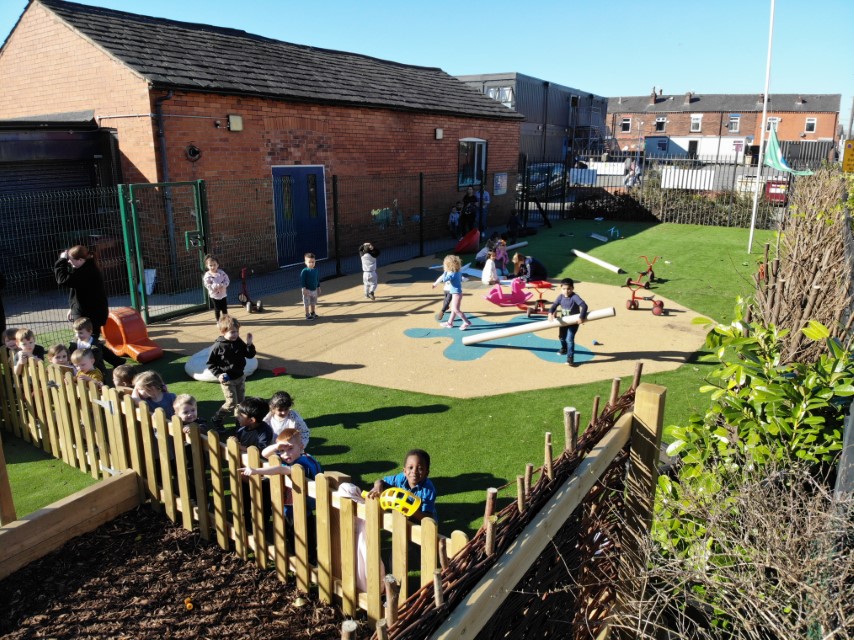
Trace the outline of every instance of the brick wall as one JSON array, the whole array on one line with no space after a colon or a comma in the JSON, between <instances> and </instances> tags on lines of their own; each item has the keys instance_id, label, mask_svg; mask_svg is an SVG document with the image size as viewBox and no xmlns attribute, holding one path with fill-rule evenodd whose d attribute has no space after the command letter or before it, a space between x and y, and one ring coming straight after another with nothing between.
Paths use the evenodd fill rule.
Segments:
<instances>
[{"instance_id":1,"label":"brick wall","mask_svg":"<svg viewBox=\"0 0 854 640\"><path fill-rule=\"evenodd\" d=\"M488 140L489 170L516 169L520 137L518 121L487 121L441 115L401 112L383 109L297 103L260 98L177 92L163 106L169 150L170 175L173 180L228 178L258 178L270 176L272 165L315 164L325 165L328 175L355 176L456 172L458 140L467 136ZM242 115L244 130L239 132L228 131L227 114ZM185 152L188 145L195 145L203 152L197 162L188 161ZM435 140L435 128L444 129L443 140Z\"/></svg>"},{"instance_id":2,"label":"brick wall","mask_svg":"<svg viewBox=\"0 0 854 640\"><path fill-rule=\"evenodd\" d=\"M446 191L425 205L446 217L451 204L461 196L456 184L459 139L474 137L488 141L488 172L509 172L508 195L495 199L492 207L506 215L514 189L521 127L518 120L485 120L382 109L289 102L271 99L176 91L163 105L170 181L205 179L211 182L270 179L272 165L324 165L327 178L327 212L331 219L331 176L395 176L419 174L446 174ZM39 4L31 4L0 55L0 118L94 109L100 125L117 129L124 182L161 182L158 135L152 119L156 100L167 92L149 91L148 82L70 28ZM269 241L271 226L271 193L257 184L251 188L231 187L236 196L219 209L211 205L212 225L223 237L252 235ZM349 193L348 208L360 215L374 207L390 206L387 196L400 199L400 206L408 212L417 211L417 188L406 193L380 194L372 184L373 192L360 199ZM244 131L229 131L228 114L242 115ZM185 153L190 144L202 150L199 160L191 162ZM435 129L443 129L443 140L436 140Z\"/></svg>"},{"instance_id":3,"label":"brick wall","mask_svg":"<svg viewBox=\"0 0 854 640\"><path fill-rule=\"evenodd\" d=\"M684 137L704 137L743 138L752 135L758 144L760 129L761 112L741 112L739 133L730 133L727 128L729 117L728 113L713 112L703 113L701 132L691 132L690 127L692 113L624 113L616 112L609 113L607 121L620 148L627 146L631 149L638 143L638 122L643 122L640 132L640 138L657 136ZM778 140L783 141L813 141L821 139L836 139L838 114L825 112L782 112L768 111L768 117L781 117L778 127ZM656 132L655 127L656 117L667 117L665 132ZM806 119L816 117L816 131L808 133L804 132ZM631 132L625 133L620 131L622 118L631 118Z\"/></svg>"},{"instance_id":4,"label":"brick wall","mask_svg":"<svg viewBox=\"0 0 854 640\"><path fill-rule=\"evenodd\" d=\"M128 181L156 180L156 169L152 155L154 141L147 82L67 26L53 14L36 3L31 3L0 54L0 119L74 111L94 110L102 127L116 128L120 140L124 179ZM109 118L116 115L130 117Z\"/></svg>"}]
</instances>

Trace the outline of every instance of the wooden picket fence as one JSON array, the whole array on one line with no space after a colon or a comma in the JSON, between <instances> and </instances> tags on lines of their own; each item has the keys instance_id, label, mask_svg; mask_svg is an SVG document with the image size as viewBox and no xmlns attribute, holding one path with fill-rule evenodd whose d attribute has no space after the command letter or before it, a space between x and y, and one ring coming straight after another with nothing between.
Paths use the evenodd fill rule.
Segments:
<instances>
[{"instance_id":1,"label":"wooden picket fence","mask_svg":"<svg viewBox=\"0 0 854 640\"><path fill-rule=\"evenodd\" d=\"M315 583L322 602L339 602L345 615L355 616L360 609L373 621L383 618L381 599L385 589L380 550L391 550L391 574L398 577L401 603L408 595L407 575L410 570L420 570L421 585L432 584L434 573L469 542L465 533L456 530L449 538L439 534L436 522L428 518L415 525L398 512L381 512L377 499L361 504L337 495L338 484L351 480L344 474L326 471L309 482L301 466L294 465L291 476L243 477L237 470L247 465L262 466L262 459L256 446L243 455L235 438L222 442L216 432L202 434L194 424L186 435L177 416L168 421L161 409L153 413L112 389L73 379L68 371L31 359L23 376L14 376L7 350L0 350L0 415L5 430L97 479L107 479L130 468L138 474L140 494L151 506L188 530L198 529L202 537L255 562L260 568L273 568L283 583L292 571L298 588L305 592ZM273 508L272 527L265 527L262 482L269 482L272 505L283 505L287 490L292 494L294 509L293 526L287 522L281 508ZM365 521L367 590L357 589L357 548L359 520ZM244 520L244 491L235 489L248 482L252 533ZM279 457L271 456L269 464L279 465ZM308 500L316 500L313 514ZM316 540L316 548L308 548L311 539Z\"/></svg>"}]
</instances>

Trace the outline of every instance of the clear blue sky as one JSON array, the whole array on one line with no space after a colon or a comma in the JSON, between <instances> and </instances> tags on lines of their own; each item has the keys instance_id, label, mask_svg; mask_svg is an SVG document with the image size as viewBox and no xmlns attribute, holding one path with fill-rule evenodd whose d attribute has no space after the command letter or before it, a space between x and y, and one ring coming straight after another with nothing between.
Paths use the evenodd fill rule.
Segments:
<instances>
[{"instance_id":1,"label":"clear blue sky","mask_svg":"<svg viewBox=\"0 0 854 640\"><path fill-rule=\"evenodd\" d=\"M607 3L573 0L543 0L537 4L514 0L316 0L296 2L292 0L88 0L88 4L159 17L230 27L289 42L360 53L404 63L438 67L453 75L516 71L604 96L645 95L655 86L669 93L759 93L763 91L771 0L617 0ZM854 87L854 0L777 0L770 93L842 93L841 121L847 128ZM1 0L0 5L0 36L4 41L27 4L25 0Z\"/></svg>"}]
</instances>

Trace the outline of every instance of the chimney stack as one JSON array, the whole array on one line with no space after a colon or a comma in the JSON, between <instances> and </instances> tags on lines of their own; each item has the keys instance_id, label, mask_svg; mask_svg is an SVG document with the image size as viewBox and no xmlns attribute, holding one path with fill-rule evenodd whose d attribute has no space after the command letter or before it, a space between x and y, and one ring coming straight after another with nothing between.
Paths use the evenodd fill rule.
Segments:
<instances>
[{"instance_id":1,"label":"chimney stack","mask_svg":"<svg viewBox=\"0 0 854 640\"><path fill-rule=\"evenodd\" d=\"M652 91L650 97L650 105L654 105L656 102L656 88L654 87L653 86Z\"/></svg>"},{"instance_id":2,"label":"chimney stack","mask_svg":"<svg viewBox=\"0 0 854 640\"><path fill-rule=\"evenodd\" d=\"M690 105L691 102L694 94L690 91L685 94L684 103L686 105Z\"/></svg>"}]
</instances>

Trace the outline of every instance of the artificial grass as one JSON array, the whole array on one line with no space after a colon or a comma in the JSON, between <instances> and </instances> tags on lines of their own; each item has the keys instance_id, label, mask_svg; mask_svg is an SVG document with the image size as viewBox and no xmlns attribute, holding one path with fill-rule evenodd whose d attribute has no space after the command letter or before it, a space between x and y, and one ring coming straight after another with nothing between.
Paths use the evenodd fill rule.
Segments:
<instances>
[{"instance_id":1,"label":"artificial grass","mask_svg":"<svg viewBox=\"0 0 854 640\"><path fill-rule=\"evenodd\" d=\"M576 290L583 297L584 281L623 286L630 275L634 281L648 266L641 256L646 255L651 263L655 256L662 256L653 267L656 277L651 293L671 299L703 315L721 322L731 321L736 296L748 294L753 290L752 274L756 272L764 243L771 243L773 249L776 233L759 229L755 234L752 254L747 253L748 229L666 224L655 224L586 220L566 220L555 224L552 230L540 228L538 235L526 237L530 245L518 250L526 255L532 255L544 262L553 281L566 277L576 280ZM577 249L623 269L627 274L619 275L572 254L571 249ZM612 227L619 232L620 239L613 238L604 244L590 237L591 232L610 238Z\"/></svg>"},{"instance_id":2,"label":"artificial grass","mask_svg":"<svg viewBox=\"0 0 854 640\"><path fill-rule=\"evenodd\" d=\"M417 447L427 450L432 456L431 476L437 488L441 532L448 533L456 528L473 532L481 521L483 500L486 488L512 485L498 495L505 502L513 498L516 476L523 473L526 462L542 465L544 432L552 431L556 455L563 445L563 406L574 406L582 412L582 422L589 420L594 395L600 395L604 404L610 392L610 380L581 385L471 399L461 399L408 392L318 378L274 377L269 371L259 371L247 381L247 395L269 398L275 391L286 390L296 398L296 408L306 419L312 434L308 449L328 469L350 474L354 481L366 487L377 477L400 470L406 450ZM570 254L573 247L623 268L634 278L647 266L640 255L663 256L654 267L657 279L650 294L660 294L718 321L730 321L737 296L752 292L751 279L763 242L773 242L773 232L757 231L753 255L746 254L748 229L665 224L615 223L609 221L567 220L526 239L530 245L520 250L544 261L553 280L568 276L578 280L577 291L584 296L584 281L622 286L628 275L617 275ZM693 413L704 412L709 400L697 392L710 366L694 359L675 371L646 375L642 380L667 387L665 424L679 423ZM209 417L223 402L219 385L188 380L182 366L187 358L170 354L146 367L159 371L173 392L193 394L199 402L200 416ZM589 237L592 232L608 236L610 227L618 228L621 239L602 243ZM629 383L635 364L627 361L623 389Z\"/></svg>"},{"instance_id":3,"label":"artificial grass","mask_svg":"<svg viewBox=\"0 0 854 640\"><path fill-rule=\"evenodd\" d=\"M19 519L35 511L97 482L94 478L50 456L43 451L24 441L11 435L7 432L3 432L2 437L7 469L17 516Z\"/></svg>"}]
</instances>

